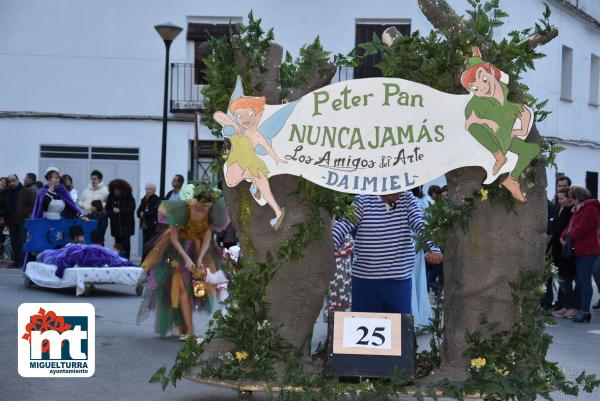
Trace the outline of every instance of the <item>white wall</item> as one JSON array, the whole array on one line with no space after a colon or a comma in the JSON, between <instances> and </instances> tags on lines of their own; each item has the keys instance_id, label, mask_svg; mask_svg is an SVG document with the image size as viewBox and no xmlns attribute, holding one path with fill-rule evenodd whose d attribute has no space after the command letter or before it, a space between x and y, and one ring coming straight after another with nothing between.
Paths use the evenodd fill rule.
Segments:
<instances>
[{"instance_id":1,"label":"white wall","mask_svg":"<svg viewBox=\"0 0 600 401\"><path fill-rule=\"evenodd\" d=\"M174 2L155 0L106 0L101 2L89 0L71 1L20 0L2 2L0 9L0 37L7 39L0 40L0 111L24 111L108 115L162 115L164 67L164 45L152 26L169 21L186 28L187 21L196 17L239 16L246 22L251 7L256 17L263 18L263 28L275 27L275 39L295 56L301 46L319 35L325 48L333 53L346 53L354 47L356 18L402 18L411 20L411 30L426 33L432 28L420 11L416 0L370 0L281 2L276 0L257 0L251 3L240 0L181 0ZM537 127L543 135L600 141L600 108L588 105L590 53L600 55L600 31L553 1L551 22L560 29L560 36L540 49L549 56L536 62L536 70L525 75L525 81L537 98L550 100L547 108L554 113ZM148 180L158 182L160 161L160 122L42 119L0 119L0 133L5 157L0 158L0 174L15 168L22 174L37 165L39 143L72 144L87 143L97 145L109 143L113 146L139 146L141 150L141 186ZM530 27L542 14L544 8L542 0L503 1L502 5L510 15L505 26L498 29L499 35L506 35L510 30ZM169 149L167 177L187 171L188 155L187 144L182 138L193 138L193 125L189 123L170 123L170 138L179 138ZM574 176L585 175L581 160L591 163L590 171L598 171L596 152L578 147L572 147L560 156L561 171ZM563 44L574 49L573 102L560 101L561 48ZM193 62L185 29L172 45L171 62ZM598 15L598 1L587 0L582 3L589 14ZM462 13L467 6L467 0L449 0L456 11ZM6 141L10 134L19 134L16 140Z\"/></svg>"},{"instance_id":2,"label":"white wall","mask_svg":"<svg viewBox=\"0 0 600 401\"><path fill-rule=\"evenodd\" d=\"M245 1L199 1L189 0L170 2L156 0L58 1L27 0L15 2L4 2L0 16L0 34L11 39L0 41L0 63L3 73L0 77L0 110L15 110L91 114L124 115L161 115L164 63L164 45L152 27L157 23L171 21L185 28L189 17L214 16L240 16L246 21L250 6ZM588 105L590 53L600 54L600 33L572 13L552 3L552 21L560 30L559 37L540 49L549 56L536 62L536 71L526 75L525 79L537 97L550 99L549 108L555 111L540 127L545 135L593 139L599 137L594 128L600 124L600 108ZM283 3L275 0L263 0L252 3L255 16L263 18L263 28L275 27L276 40L295 55L303 44L320 35L325 48L335 53L348 51L354 47L355 18L408 18L412 20L412 30L428 31L431 27L419 10L416 1L374 0L367 2L355 0L342 2L309 0ZM510 15L510 24L497 30L500 35L505 35L509 30L531 26L544 10L542 0L524 2L506 1L502 3ZM564 44L574 49L574 95L571 103L560 100L560 47ZM171 60L175 62L191 61L184 31L175 41L171 50ZM459 13L466 8L466 0L452 0L452 4Z\"/></svg>"},{"instance_id":3,"label":"white wall","mask_svg":"<svg viewBox=\"0 0 600 401\"><path fill-rule=\"evenodd\" d=\"M20 118L18 119L0 119L0 133L2 133L2 156L0 160L0 176L13 172L23 178L26 172L37 172L40 153L40 144L63 145L78 145L140 148L140 189L147 182L152 182L159 186L162 134L162 123L158 121L81 120L52 118ZM170 189L171 178L176 174L186 175L189 168L189 151L188 140L193 139L194 129L192 123L170 122L168 133L166 180L166 190ZM210 139L208 131L202 131L202 139ZM77 188L80 193L82 188Z\"/></svg>"}]
</instances>

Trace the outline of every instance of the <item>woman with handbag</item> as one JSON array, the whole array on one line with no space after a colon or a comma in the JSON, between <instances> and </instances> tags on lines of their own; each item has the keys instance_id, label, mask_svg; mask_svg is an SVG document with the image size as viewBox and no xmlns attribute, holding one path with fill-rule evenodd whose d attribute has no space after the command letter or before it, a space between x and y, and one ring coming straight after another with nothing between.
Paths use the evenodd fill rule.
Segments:
<instances>
[{"instance_id":1,"label":"woman with handbag","mask_svg":"<svg viewBox=\"0 0 600 401\"><path fill-rule=\"evenodd\" d=\"M552 227L550 242L553 262L558 269L558 281L561 290L563 303L563 308L551 313L556 317L562 317L570 319L576 317L579 311L579 287L573 289L573 285L576 275L576 269L574 255L563 254L563 246L561 243L561 233L568 227L572 217L572 210L573 206L572 202L568 197L568 188L560 189L557 195L557 202L560 206L556 219ZM571 246L569 243L564 246Z\"/></svg>"},{"instance_id":2,"label":"woman with handbag","mask_svg":"<svg viewBox=\"0 0 600 401\"><path fill-rule=\"evenodd\" d=\"M591 194L587 189L573 185L569 190L568 196L573 202L574 206L572 210L573 216L569 225L564 231L561 237L561 243L564 245L572 241L572 248L575 256L576 270L576 281L577 285L580 289L580 300L579 314L571 320L577 323L590 322L591 318L590 307L593 289L592 288L592 274L594 265L600 254L600 241L598 237L598 226L600 222L600 201L591 198Z\"/></svg>"}]
</instances>

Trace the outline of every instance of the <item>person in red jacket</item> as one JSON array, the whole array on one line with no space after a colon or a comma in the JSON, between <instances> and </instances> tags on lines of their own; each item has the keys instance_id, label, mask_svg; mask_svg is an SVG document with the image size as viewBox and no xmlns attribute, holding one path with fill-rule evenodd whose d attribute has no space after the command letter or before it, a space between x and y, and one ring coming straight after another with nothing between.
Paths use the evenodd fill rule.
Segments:
<instances>
[{"instance_id":1,"label":"person in red jacket","mask_svg":"<svg viewBox=\"0 0 600 401\"><path fill-rule=\"evenodd\" d=\"M561 241L563 245L567 235L570 236L574 250L576 267L576 282L580 289L580 310L578 315L572 319L578 323L591 321L590 305L593 291L591 282L594 265L600 254L600 241L598 235L598 227L600 223L600 201L591 198L591 194L587 189L576 186L572 186L569 191L568 195L573 201L574 206L572 210L573 215L569 225L565 229L561 236Z\"/></svg>"}]
</instances>

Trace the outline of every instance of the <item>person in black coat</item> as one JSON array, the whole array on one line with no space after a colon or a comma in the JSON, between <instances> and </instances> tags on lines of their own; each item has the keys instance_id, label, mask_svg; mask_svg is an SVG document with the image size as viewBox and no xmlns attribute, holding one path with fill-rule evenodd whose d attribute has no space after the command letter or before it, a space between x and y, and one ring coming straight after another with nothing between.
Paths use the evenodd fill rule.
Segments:
<instances>
[{"instance_id":1,"label":"person in black coat","mask_svg":"<svg viewBox=\"0 0 600 401\"><path fill-rule=\"evenodd\" d=\"M579 303L578 288L573 289L573 282L576 276L576 271L575 258L563 258L562 253L561 234L569 224L572 216L571 210L573 206L567 195L569 189L561 189L558 194L558 201L560 205L560 209L555 219L552 229L552 236L550 242L552 253L553 262L558 267L558 280L562 294L563 302L563 308L554 312L552 316L559 317L572 318L577 315Z\"/></svg>"},{"instance_id":2,"label":"person in black coat","mask_svg":"<svg viewBox=\"0 0 600 401\"><path fill-rule=\"evenodd\" d=\"M136 212L137 216L140 220L140 228L142 229L143 237L143 245L142 262L145 258L147 253L146 244L156 235L158 226L158 209L161 202L160 198L156 194L156 186L149 182L145 187L145 196L141 199L139 207Z\"/></svg>"},{"instance_id":3,"label":"person in black coat","mask_svg":"<svg viewBox=\"0 0 600 401\"><path fill-rule=\"evenodd\" d=\"M110 221L111 234L115 240L115 248L119 249L121 255L129 260L131 247L130 238L135 232L134 214L136 209L135 200L132 194L132 189L129 183L122 179L114 179L109 184L109 194L106 203L106 213Z\"/></svg>"},{"instance_id":4,"label":"person in black coat","mask_svg":"<svg viewBox=\"0 0 600 401\"><path fill-rule=\"evenodd\" d=\"M97 226L95 230L91 233L91 240L93 244L104 246L105 234L107 229L108 223L108 218L104 210L101 200L93 200L91 203L91 213L85 216L92 220L97 220Z\"/></svg>"},{"instance_id":5,"label":"person in black coat","mask_svg":"<svg viewBox=\"0 0 600 401\"><path fill-rule=\"evenodd\" d=\"M26 240L25 220L30 218L35 203L36 195L34 192L24 187L20 182L16 174L11 174L7 177L8 183L8 192L6 200L7 206L4 217L5 221L9 228L13 255L14 263L13 267L22 267L25 255L22 249L22 247Z\"/></svg>"}]
</instances>

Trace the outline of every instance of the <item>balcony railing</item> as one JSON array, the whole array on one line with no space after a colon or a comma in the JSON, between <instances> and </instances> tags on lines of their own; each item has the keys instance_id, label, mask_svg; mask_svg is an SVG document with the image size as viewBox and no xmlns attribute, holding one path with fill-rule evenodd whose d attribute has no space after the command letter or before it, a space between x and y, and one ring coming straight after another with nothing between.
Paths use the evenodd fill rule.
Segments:
<instances>
[{"instance_id":1,"label":"balcony railing","mask_svg":"<svg viewBox=\"0 0 600 401\"><path fill-rule=\"evenodd\" d=\"M199 81L200 73L196 64L186 63L171 63L171 70L170 113L191 113L202 110L204 106L204 97L201 92L203 84L197 83ZM337 71L331 82L332 83L348 80L353 78L353 69L350 67L344 67L340 66Z\"/></svg>"},{"instance_id":2,"label":"balcony railing","mask_svg":"<svg viewBox=\"0 0 600 401\"><path fill-rule=\"evenodd\" d=\"M339 82L353 79L353 72L354 72L352 67L340 66L338 66L336 74L334 76L331 81L331 84Z\"/></svg>"},{"instance_id":3,"label":"balcony railing","mask_svg":"<svg viewBox=\"0 0 600 401\"><path fill-rule=\"evenodd\" d=\"M170 113L190 113L203 110L204 102L204 97L201 92L203 85L198 83L199 77L199 72L198 68L195 64L187 63L171 63L170 102Z\"/></svg>"}]
</instances>

